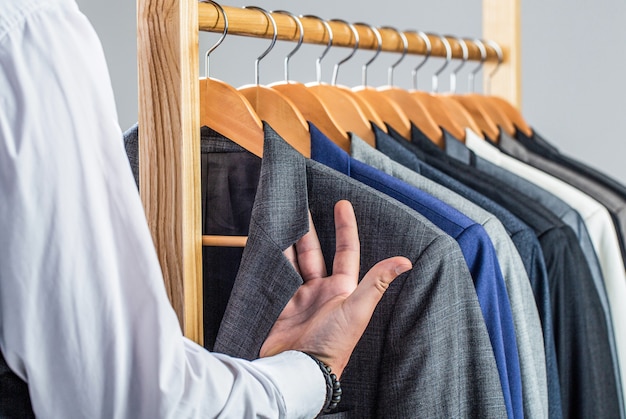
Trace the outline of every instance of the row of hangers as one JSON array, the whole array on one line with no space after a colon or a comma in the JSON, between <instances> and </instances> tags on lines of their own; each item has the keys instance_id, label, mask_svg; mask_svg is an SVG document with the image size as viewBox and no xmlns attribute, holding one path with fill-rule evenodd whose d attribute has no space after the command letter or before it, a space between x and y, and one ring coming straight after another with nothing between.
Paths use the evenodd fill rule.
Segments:
<instances>
[{"instance_id":1,"label":"row of hangers","mask_svg":"<svg viewBox=\"0 0 626 419\"><path fill-rule=\"evenodd\" d=\"M268 122L284 139L305 156L310 156L310 138L307 121L310 121L334 142L346 151L350 148L349 131L354 133L374 146L374 136L370 121L386 131L386 123L406 138L410 138L411 123L415 124L430 139L439 146L443 145L443 129L463 141L468 127L478 135L497 142L500 128L512 136L517 129L531 136L532 131L518 110L503 98L473 93L473 80L487 58L487 47L494 49L498 56L498 66L502 61L502 51L494 41L471 40L481 52L480 64L469 75L470 94L456 94L456 76L468 59L467 41L461 38L438 36L446 50L446 62L434 73L432 93L417 89L417 72L429 58L432 46L428 35L422 32L412 32L420 37L426 45L426 54L421 63L412 70L413 90L407 90L394 86L393 77L395 68L407 55L408 43L405 33L390 27L384 27L396 32L403 43L403 54L388 70L388 85L376 89L367 85L368 66L376 59L382 48L382 39L378 28L364 23L352 23L337 19L329 21L310 15L300 17L283 10L270 12L255 6L246 7L263 13L273 28L272 40L269 46L255 61L255 83L237 89L222 81L209 77L209 55L222 43L228 32L228 17L222 7L213 0L202 0L214 5L224 18L224 29L221 37L206 53L206 77L200 80L200 122L234 141L257 156L262 157L263 139L262 121ZM289 80L289 60L301 46L304 36L301 19L317 19L323 24L329 40L324 51L316 61L317 81L305 84ZM285 58L285 80L265 86L259 83L259 63L275 46L278 34L277 26L272 13L289 15L298 28L298 44ZM373 33L377 42L377 49L374 55L362 68L362 85L351 89L337 84L339 67L354 55L359 47L359 36L356 26L364 26ZM321 62L333 43L333 33L328 22L339 22L349 26L354 40L352 52L334 66L331 84L321 83ZM463 59L450 76L451 93L438 94L438 78L452 60L452 49L448 38L454 39L462 49Z\"/></svg>"}]
</instances>

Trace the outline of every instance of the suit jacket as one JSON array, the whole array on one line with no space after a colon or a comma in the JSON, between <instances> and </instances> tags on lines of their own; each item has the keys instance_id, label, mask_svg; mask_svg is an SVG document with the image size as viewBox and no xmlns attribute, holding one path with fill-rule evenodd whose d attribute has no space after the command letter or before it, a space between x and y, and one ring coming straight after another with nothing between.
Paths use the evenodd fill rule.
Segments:
<instances>
[{"instance_id":1,"label":"suit jacket","mask_svg":"<svg viewBox=\"0 0 626 419\"><path fill-rule=\"evenodd\" d=\"M470 188L460 182L428 164L423 160L426 156L420 149L389 127L390 136L375 127L377 149L396 161L434 181L443 185L492 213L503 223L521 257L532 286L541 321L545 348L546 366L548 385L549 418L562 418L562 403L554 337L552 314L552 306L546 265L540 244L533 231L517 217L500 205Z\"/></svg>"},{"instance_id":2,"label":"suit jacket","mask_svg":"<svg viewBox=\"0 0 626 419\"><path fill-rule=\"evenodd\" d=\"M521 382L518 352L509 300L500 268L493 246L484 230L481 226L453 208L425 192L352 158L310 123L311 139L311 158L394 198L420 213L456 240L460 247L470 271L496 359L509 417L523 417L523 410Z\"/></svg>"},{"instance_id":3,"label":"suit jacket","mask_svg":"<svg viewBox=\"0 0 626 419\"><path fill-rule=\"evenodd\" d=\"M626 186L598 170L591 167L580 161L563 154L554 146L542 137L537 131L533 129L532 137L528 137L521 132L516 132L515 138L528 149L532 151L566 167L568 167L585 176L609 188L626 200Z\"/></svg>"},{"instance_id":4,"label":"suit jacket","mask_svg":"<svg viewBox=\"0 0 626 419\"><path fill-rule=\"evenodd\" d=\"M618 235L624 266L626 267L626 199L619 195L609 188L568 167L563 166L549 160L540 155L530 151L515 140L507 136L501 136L500 149L512 156L570 184L595 199L608 209L615 225L616 231Z\"/></svg>"},{"instance_id":5,"label":"suit jacket","mask_svg":"<svg viewBox=\"0 0 626 419\"><path fill-rule=\"evenodd\" d=\"M592 277L574 233L556 217L543 207L502 181L486 175L449 157L429 140L417 136L412 138L429 157L427 161L447 173L500 203L533 227L541 244L548 269L552 300L553 318L558 321L555 326L555 335L564 417L579 413L584 417L600 417L611 416L620 410L614 372L614 366L610 351L606 321ZM594 327L589 327L591 321Z\"/></svg>"},{"instance_id":6,"label":"suit jacket","mask_svg":"<svg viewBox=\"0 0 626 419\"><path fill-rule=\"evenodd\" d=\"M257 357L261 346L277 317L302 282L282 251L299 239L308 229L308 209L310 209L330 272L334 250L333 206L339 199L349 199L353 204L358 221L361 243L361 276L378 261L394 255L406 255L413 263L413 269L397 278L387 290L363 336L358 344L342 377L344 397L339 407L345 417L504 417L506 412L492 350L469 273L457 244L450 238L413 211L356 182L302 156L288 145L266 124L265 131L264 156L250 223L249 238L216 341L214 350L249 359ZM212 140L225 140L214 132ZM233 144L234 152L245 152Z\"/></svg>"},{"instance_id":7,"label":"suit jacket","mask_svg":"<svg viewBox=\"0 0 626 419\"><path fill-rule=\"evenodd\" d=\"M589 266L597 293L603 310L608 330L609 344L614 365L618 368L614 371L618 393L623 394L619 367L618 355L611 311L605 285L605 280L590 236L584 221L578 212L563 201L549 192L533 183L475 154L471 149L477 149L482 151L499 153L494 146L479 138L474 133L468 133L465 145L455 140L446 143L446 152L450 155L450 149L456 150L464 147L470 154L470 164L482 171L507 183L543 205L557 216L572 229L578 238L578 242ZM500 135L502 145L508 141L515 141L502 131ZM620 410L624 416L623 401L620 396Z\"/></svg>"},{"instance_id":8,"label":"suit jacket","mask_svg":"<svg viewBox=\"0 0 626 419\"><path fill-rule=\"evenodd\" d=\"M520 257L500 221L493 215L451 191L392 160L357 137L353 135L351 141L351 152L353 157L380 170L423 190L464 213L484 227L494 245L504 278L511 306L520 361L520 369L522 377L522 397L525 417L534 418L548 417L548 402L545 351L539 316L531 287Z\"/></svg>"}]
</instances>

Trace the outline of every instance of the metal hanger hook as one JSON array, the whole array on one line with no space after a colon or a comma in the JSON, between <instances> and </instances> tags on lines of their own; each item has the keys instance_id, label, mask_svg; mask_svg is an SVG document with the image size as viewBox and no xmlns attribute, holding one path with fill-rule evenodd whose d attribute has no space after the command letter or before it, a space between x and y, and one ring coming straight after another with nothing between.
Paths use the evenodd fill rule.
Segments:
<instances>
[{"instance_id":1,"label":"metal hanger hook","mask_svg":"<svg viewBox=\"0 0 626 419\"><path fill-rule=\"evenodd\" d=\"M270 13L284 14L292 18L296 24L298 30L299 36L298 42L295 48L285 57L284 64L284 72L285 82L289 83L289 62L292 56L298 51L301 46L303 42L304 35L304 31L303 26L299 18L295 15L288 11L282 10L277 10Z\"/></svg>"},{"instance_id":2,"label":"metal hanger hook","mask_svg":"<svg viewBox=\"0 0 626 419\"><path fill-rule=\"evenodd\" d=\"M316 60L316 75L317 83L321 83L321 62L332 46L333 38L334 38L332 30L330 26L327 21L315 15L300 15L300 19L306 18L310 18L319 20L321 22L329 36L329 39L326 47L320 56Z\"/></svg>"},{"instance_id":3,"label":"metal hanger hook","mask_svg":"<svg viewBox=\"0 0 626 419\"><path fill-rule=\"evenodd\" d=\"M382 37L379 30L375 27L366 23L360 22L353 24L355 25L364 26L371 30L375 37L377 42L377 48L375 53L362 67L362 85L367 87L367 74L368 68L374 61L379 55L382 50Z\"/></svg>"},{"instance_id":4,"label":"metal hanger hook","mask_svg":"<svg viewBox=\"0 0 626 419\"><path fill-rule=\"evenodd\" d=\"M227 16L222 6L216 2L212 0L200 0L200 2L208 3L214 5L218 9L218 13L222 14L224 21L224 29L221 36L215 44L206 52L205 59L205 76L208 80L209 76L209 57L212 52L222 43L226 36L228 32L229 25Z\"/></svg>"},{"instance_id":5,"label":"metal hanger hook","mask_svg":"<svg viewBox=\"0 0 626 419\"><path fill-rule=\"evenodd\" d=\"M451 60L452 52L451 46L449 42L445 36L439 35L435 35L440 39L444 46L446 50L446 60L444 64L433 74L432 79L432 93L438 93L439 83L439 76L443 71L447 67Z\"/></svg>"},{"instance_id":6,"label":"metal hanger hook","mask_svg":"<svg viewBox=\"0 0 626 419\"><path fill-rule=\"evenodd\" d=\"M456 93L457 85L457 75L459 71L466 63L468 61L469 55L467 44L464 39L457 37L448 36L454 39L458 42L462 50L462 61L452 72L450 76L450 93Z\"/></svg>"},{"instance_id":7,"label":"metal hanger hook","mask_svg":"<svg viewBox=\"0 0 626 419\"><path fill-rule=\"evenodd\" d=\"M275 21L271 13L264 9L256 6L246 6L243 8L257 10L263 13L266 17L269 23L271 23L273 30L272 40L269 46L255 61L255 84L258 85L260 84L259 66L260 62L273 48L276 42L277 38L277 26Z\"/></svg>"},{"instance_id":8,"label":"metal hanger hook","mask_svg":"<svg viewBox=\"0 0 626 419\"><path fill-rule=\"evenodd\" d=\"M395 68L400 64L407 54L409 45L408 44L408 40L405 34L394 27L390 26L384 26L379 29L385 29L395 31L402 41L403 45L403 51L399 59L390 65L388 69L388 85L393 87L394 72Z\"/></svg>"},{"instance_id":9,"label":"metal hanger hook","mask_svg":"<svg viewBox=\"0 0 626 419\"><path fill-rule=\"evenodd\" d=\"M500 67L503 61L503 53L501 47L496 42L491 40L488 40L484 43L494 49L498 57L498 62L492 72L488 74L487 82L485 88L486 94L490 94L491 90L491 82L493 77Z\"/></svg>"},{"instance_id":10,"label":"metal hanger hook","mask_svg":"<svg viewBox=\"0 0 626 419\"><path fill-rule=\"evenodd\" d=\"M355 45L353 49L350 54L340 61L336 63L333 70L333 74L331 83L333 86L337 84L336 83L338 75L339 67L353 57L359 47L360 40L358 32L353 24L341 19L333 19L329 22L337 22L342 23L348 26L352 32L355 40Z\"/></svg>"},{"instance_id":11,"label":"metal hanger hook","mask_svg":"<svg viewBox=\"0 0 626 419\"><path fill-rule=\"evenodd\" d=\"M478 48L481 54L481 58L479 64L469 73L468 78L468 90L471 94L475 92L475 77L477 73L481 70L487 57L487 52L484 43L478 39L474 39L470 41L475 44Z\"/></svg>"},{"instance_id":12,"label":"metal hanger hook","mask_svg":"<svg viewBox=\"0 0 626 419\"><path fill-rule=\"evenodd\" d=\"M422 39L426 46L426 53L423 60L412 70L413 87L414 91L418 89L418 71L423 67L430 57L432 52L432 45L430 40L428 36L425 32L420 31L416 32L411 30L411 33L415 33Z\"/></svg>"}]
</instances>

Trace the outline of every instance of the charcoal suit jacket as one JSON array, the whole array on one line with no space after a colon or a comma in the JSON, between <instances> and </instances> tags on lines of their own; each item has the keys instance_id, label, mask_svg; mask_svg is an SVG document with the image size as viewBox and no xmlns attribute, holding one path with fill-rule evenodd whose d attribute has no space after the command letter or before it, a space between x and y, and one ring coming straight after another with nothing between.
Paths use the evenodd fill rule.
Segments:
<instances>
[{"instance_id":1,"label":"charcoal suit jacket","mask_svg":"<svg viewBox=\"0 0 626 419\"><path fill-rule=\"evenodd\" d=\"M360 274L361 278L376 262L391 256L404 255L413 262L413 269L397 278L391 285L380 302L342 377L343 399L333 417L367 418L372 417L507 417L493 353L469 272L458 246L452 239L411 209L331 169L305 158L282 140L269 126L265 125L264 155L250 222L249 238L213 350L248 359L258 358L261 346L273 324L286 304L303 282L282 252L308 231L308 213L310 209L322 246L327 267L331 271L335 245L333 207L338 200L346 199L352 202L358 222L361 247ZM202 140L210 140L223 151L228 141L215 132ZM230 143L231 152L248 153L235 144ZM250 161L258 159L250 154Z\"/></svg>"}]
</instances>

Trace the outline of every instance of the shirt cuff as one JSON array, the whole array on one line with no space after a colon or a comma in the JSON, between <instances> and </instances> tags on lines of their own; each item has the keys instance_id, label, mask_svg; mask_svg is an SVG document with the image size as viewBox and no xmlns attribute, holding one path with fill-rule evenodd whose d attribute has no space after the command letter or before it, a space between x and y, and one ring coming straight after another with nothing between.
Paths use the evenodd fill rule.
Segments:
<instances>
[{"instance_id":1,"label":"shirt cuff","mask_svg":"<svg viewBox=\"0 0 626 419\"><path fill-rule=\"evenodd\" d=\"M253 362L255 366L264 371L282 394L285 405L285 417L292 418L313 418L320 412L326 399L326 383L322 372L317 364L307 355L298 351L287 351L271 357L258 359Z\"/></svg>"}]
</instances>

